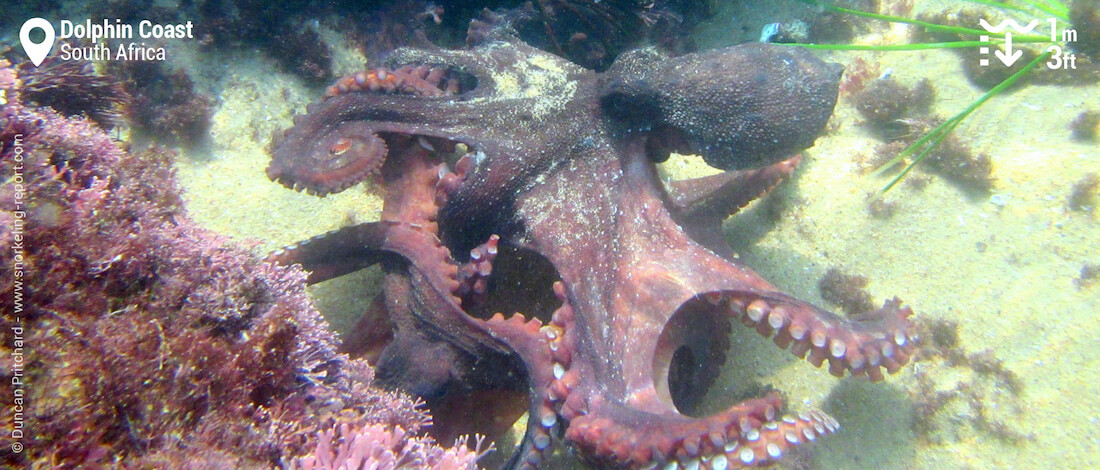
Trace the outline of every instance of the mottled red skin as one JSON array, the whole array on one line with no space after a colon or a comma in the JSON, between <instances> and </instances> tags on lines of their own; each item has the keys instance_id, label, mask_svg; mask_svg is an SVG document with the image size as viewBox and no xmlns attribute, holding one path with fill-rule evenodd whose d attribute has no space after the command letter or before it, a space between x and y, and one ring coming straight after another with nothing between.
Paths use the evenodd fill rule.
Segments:
<instances>
[{"instance_id":1,"label":"mottled red skin","mask_svg":"<svg viewBox=\"0 0 1100 470\"><path fill-rule=\"evenodd\" d=\"M909 312L895 300L862 317L841 317L785 295L734 258L721 233L721 221L789 175L800 159L787 157L812 144L835 105L839 70L799 49L753 44L668 60L645 51L629 55L600 75L518 42L496 42L467 51L395 51L389 65L423 64L448 73L422 74L427 82L450 83L451 97L395 82L388 90L338 90L294 120L296 126L275 140L269 176L285 185L321 194L338 191L365 177L363 169L379 163L385 203L381 221L342 229L272 255L277 262L303 262L315 282L381 262L385 273L382 299L375 302L347 347L377 363L379 382L425 397L442 432L470 431L459 424L517 412L508 397L528 396L529 430L507 467L535 468L555 442L563 442L600 467L636 467L697 460L715 467L768 464L796 445L836 430L836 422L822 413L776 416L783 404L773 395L743 402L712 416L692 419L676 408L691 405L712 381L728 347L726 332L735 318L816 365L829 361L831 372L880 378L905 364L914 347L907 333ZM713 177L663 184L654 165L672 150L700 153L710 164L731 170ZM444 162L460 142L471 150L451 167ZM504 309L529 315L489 316Z\"/></svg>"}]
</instances>

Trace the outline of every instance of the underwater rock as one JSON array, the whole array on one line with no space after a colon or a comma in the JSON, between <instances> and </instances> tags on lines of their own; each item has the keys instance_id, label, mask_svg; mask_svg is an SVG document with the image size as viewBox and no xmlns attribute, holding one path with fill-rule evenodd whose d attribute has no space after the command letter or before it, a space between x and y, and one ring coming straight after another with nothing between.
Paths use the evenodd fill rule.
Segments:
<instances>
[{"instance_id":1,"label":"underwater rock","mask_svg":"<svg viewBox=\"0 0 1100 470\"><path fill-rule=\"evenodd\" d=\"M0 454L0 465L18 468L86 468L120 464L149 468L271 468L313 451L323 437L323 428L378 426L397 434L381 445L397 445L396 456L429 419L409 397L371 387L373 372L366 364L336 353L336 339L307 297L304 271L261 262L247 249L190 221L184 209L174 179L170 154L156 149L134 154L122 152L108 136L87 121L12 102L0 108L0 240L13 249L0 252L0 299L6 307L0 326L4 382L28 384L19 423L25 423L23 452ZM477 456L461 447L449 453L467 469ZM417 437L420 449L433 455L446 452ZM0 419L13 424L13 407L0 408Z\"/></svg>"},{"instance_id":2,"label":"underwater rock","mask_svg":"<svg viewBox=\"0 0 1100 470\"><path fill-rule=\"evenodd\" d=\"M641 1L635 0L537 0L512 9L486 10L470 22L466 41L472 46L503 37L513 35L538 48L558 55L586 68L604 72L621 53L644 44L656 44L667 50L682 52L693 48L686 36L693 25L708 13L706 2L688 2L680 0Z\"/></svg>"},{"instance_id":3,"label":"underwater rock","mask_svg":"<svg viewBox=\"0 0 1100 470\"><path fill-rule=\"evenodd\" d=\"M141 130L159 141L173 145L193 146L205 140L212 124L211 119L214 111L212 99L197 92L191 79L184 70L172 70L161 62L123 62L116 72L125 78L134 100L129 110L129 117L135 129Z\"/></svg>"},{"instance_id":4,"label":"underwater rock","mask_svg":"<svg viewBox=\"0 0 1100 470\"><path fill-rule=\"evenodd\" d=\"M1070 22L1078 33L1077 41L1073 44L1076 49L1089 57L1094 61L1100 60L1100 4L1094 0L1075 0L1070 10Z\"/></svg>"}]
</instances>

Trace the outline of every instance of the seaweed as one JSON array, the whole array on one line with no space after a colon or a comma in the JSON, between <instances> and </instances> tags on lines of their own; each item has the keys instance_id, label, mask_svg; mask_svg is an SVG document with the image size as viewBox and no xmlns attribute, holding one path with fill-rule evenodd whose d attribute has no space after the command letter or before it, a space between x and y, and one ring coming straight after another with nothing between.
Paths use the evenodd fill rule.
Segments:
<instances>
[{"instance_id":1,"label":"seaweed","mask_svg":"<svg viewBox=\"0 0 1100 470\"><path fill-rule=\"evenodd\" d=\"M896 80L891 78L880 78L873 81L859 93L854 95L852 99L854 107L860 112L869 125L882 136L890 140L902 137L896 135L897 121L915 114L927 112L935 97L935 92L929 80L922 79L912 86L907 87Z\"/></svg>"},{"instance_id":2,"label":"seaweed","mask_svg":"<svg viewBox=\"0 0 1100 470\"><path fill-rule=\"evenodd\" d=\"M890 171L897 163L908 161L907 165L883 187L882 192L886 192L898 183L919 163L927 157L934 155L933 150L940 145L951 132L972 113L986 102L1015 86L1042 64L1056 54L1062 54L1068 46L1062 41L1055 41L1047 36L1035 34L1015 34L1012 39L1016 44L1039 43L1048 46L1043 53L1027 52L1033 59L1017 61L1012 69L999 76L980 80L990 86L988 91L962 110L914 141L895 157L881 166L871 175L878 176ZM869 19L912 25L923 29L932 42L921 42L905 44L870 45L835 44L801 44L800 46L814 49L831 50L912 51L941 49L974 49L1003 41L1006 35L968 27L953 25L942 17L918 19L836 6L830 3L816 0L800 0L832 12L843 13ZM994 7L994 11L1006 13L1011 11L1028 12L1042 12L1065 22L1090 20L1095 8L1087 8L1085 13L1070 15L1070 8L1056 0L1050 0L1042 3L1026 2L1025 6L1016 6L1001 2L985 1L975 2ZM1095 73L1074 74L1079 80L1095 81ZM966 40L965 37L989 37L989 41ZM976 179L971 175L966 179L981 183L983 179ZM985 165L980 158L974 162ZM1076 4L1086 3L1079 0Z\"/></svg>"},{"instance_id":3,"label":"seaweed","mask_svg":"<svg viewBox=\"0 0 1100 470\"><path fill-rule=\"evenodd\" d=\"M1069 21L1075 28L1078 34L1077 41L1072 45L1076 50L1094 59L1100 59L1100 4L1093 0L1075 0L1069 12Z\"/></svg>"},{"instance_id":4,"label":"seaweed","mask_svg":"<svg viewBox=\"0 0 1100 470\"><path fill-rule=\"evenodd\" d=\"M1090 110L1082 112L1075 117L1069 125L1073 138L1083 141L1093 141L1096 139L1098 127L1100 127L1100 112Z\"/></svg>"},{"instance_id":5,"label":"seaweed","mask_svg":"<svg viewBox=\"0 0 1100 470\"><path fill-rule=\"evenodd\" d=\"M1095 173L1089 173L1085 175L1072 186L1069 196L1067 198L1067 208L1072 211L1085 212L1092 212L1096 205L1095 195L1100 185L1100 177Z\"/></svg>"},{"instance_id":6,"label":"seaweed","mask_svg":"<svg viewBox=\"0 0 1100 470\"><path fill-rule=\"evenodd\" d=\"M881 76L881 66L876 62L869 63L860 57L856 57L845 69L841 83L840 82L839 92L842 96L851 95L861 92L873 80Z\"/></svg>"},{"instance_id":7,"label":"seaweed","mask_svg":"<svg viewBox=\"0 0 1100 470\"><path fill-rule=\"evenodd\" d=\"M913 403L913 429L921 438L935 442L957 440L963 429L967 427L1007 443L1017 445L1035 439L1034 435L1015 429L999 416L1007 411L1021 413L1014 401L1024 393L1024 384L1015 373L990 351L971 353L965 351L959 341L958 324L950 320L924 320L917 324L923 332L921 336L932 339L925 342L917 355L916 375L917 385L910 393ZM941 381L931 377L928 371L940 367L969 370L969 374L955 374L959 379L949 388L939 388Z\"/></svg>"},{"instance_id":8,"label":"seaweed","mask_svg":"<svg viewBox=\"0 0 1100 470\"><path fill-rule=\"evenodd\" d=\"M966 188L976 191L981 194L987 194L992 188L994 183L992 160L988 155L974 152L968 145L962 143L953 133L943 139L937 148L930 152L927 157L931 171Z\"/></svg>"},{"instance_id":9,"label":"seaweed","mask_svg":"<svg viewBox=\"0 0 1100 470\"><path fill-rule=\"evenodd\" d=\"M926 115L935 92L925 79L908 88L892 78L875 80L861 92L852 97L854 105L877 135L888 141L875 147L870 158L861 157L856 160L864 170L877 167L879 172L896 171L907 171L895 157L910 148L923 135L942 126L944 122L942 118ZM966 189L983 195L992 189L994 181L992 159L984 154L976 153L953 133L948 133L939 137L938 145L926 149L925 156L930 171Z\"/></svg>"},{"instance_id":10,"label":"seaweed","mask_svg":"<svg viewBox=\"0 0 1100 470\"><path fill-rule=\"evenodd\" d=\"M18 67L18 75L21 82L20 93L21 101L51 108L65 116L86 116L103 128L108 130L122 123L122 111L130 102L130 96L119 79L109 74L96 73L92 62L76 60L60 60L56 56L48 58L39 66L35 67L29 62L23 62Z\"/></svg>"},{"instance_id":11,"label":"seaweed","mask_svg":"<svg viewBox=\"0 0 1100 470\"><path fill-rule=\"evenodd\" d=\"M888 219L894 216L898 208L897 203L892 201L886 201L881 198L872 198L868 203L866 210L873 218L880 219Z\"/></svg>"},{"instance_id":12,"label":"seaweed","mask_svg":"<svg viewBox=\"0 0 1100 470\"><path fill-rule=\"evenodd\" d=\"M818 283L818 287L823 299L838 306L849 315L856 315L874 310L876 306L871 295L864 289L868 283L867 277L847 273L835 267L828 270Z\"/></svg>"},{"instance_id":13,"label":"seaweed","mask_svg":"<svg viewBox=\"0 0 1100 470\"><path fill-rule=\"evenodd\" d=\"M138 468L279 468L317 451L327 429L383 429L366 438L389 436L386 441L362 440L356 449L375 449L390 445L390 454L368 454L366 464L405 459L410 468L468 468L479 455L463 446L447 451L420 435L430 420L420 405L406 396L374 387L370 365L336 353L337 339L309 301L302 269L269 264L229 239L202 228L189 219L174 179L173 153L155 147L135 154L122 151L104 132L81 117L66 118L47 108L31 109L14 100L0 107L0 240L19 249L0 252L0 302L18 307L0 317L0 354L6 360L0 378L9 384L27 383L24 409L0 408L0 419L13 424L15 411L26 419L23 451L0 453L0 466L16 468L97 468L123 465ZM416 461L419 455L440 457L433 461Z\"/></svg>"},{"instance_id":14,"label":"seaweed","mask_svg":"<svg viewBox=\"0 0 1100 470\"><path fill-rule=\"evenodd\" d=\"M134 62L124 62L117 69L117 73L126 78L133 99L128 114L134 128L164 143L194 147L203 144L207 139L212 124L211 120L214 110L213 99L196 91L192 81L184 70L171 70L161 62Z\"/></svg>"},{"instance_id":15,"label":"seaweed","mask_svg":"<svg viewBox=\"0 0 1100 470\"><path fill-rule=\"evenodd\" d=\"M1076 287L1080 290L1088 287L1100 280L1100 263L1084 263L1080 271L1079 275L1074 281Z\"/></svg>"}]
</instances>

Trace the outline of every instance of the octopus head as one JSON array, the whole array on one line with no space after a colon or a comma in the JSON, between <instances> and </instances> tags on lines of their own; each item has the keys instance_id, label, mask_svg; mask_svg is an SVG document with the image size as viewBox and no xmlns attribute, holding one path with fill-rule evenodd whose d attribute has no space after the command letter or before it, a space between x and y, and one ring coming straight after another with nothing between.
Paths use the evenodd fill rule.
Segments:
<instances>
[{"instance_id":1,"label":"octopus head","mask_svg":"<svg viewBox=\"0 0 1100 470\"><path fill-rule=\"evenodd\" d=\"M838 96L838 81L843 69L838 64L826 63L800 48L763 44L753 44L694 54L663 60L652 50L635 51L620 58L609 72L601 99L604 110L625 132L644 132L653 137L648 147L651 158L661 162L671 151L701 155L709 165L725 170L756 168L777 162L811 145L830 117Z\"/></svg>"}]
</instances>

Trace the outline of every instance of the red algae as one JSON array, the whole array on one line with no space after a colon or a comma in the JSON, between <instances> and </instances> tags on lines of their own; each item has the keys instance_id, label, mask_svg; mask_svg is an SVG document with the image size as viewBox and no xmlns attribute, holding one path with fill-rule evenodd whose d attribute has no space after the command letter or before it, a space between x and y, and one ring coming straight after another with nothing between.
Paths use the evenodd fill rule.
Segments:
<instances>
[{"instance_id":1,"label":"red algae","mask_svg":"<svg viewBox=\"0 0 1100 470\"><path fill-rule=\"evenodd\" d=\"M20 384L21 408L1 407L0 420L20 426L22 451L0 453L1 466L41 468L95 468L119 465L148 468L268 468L284 466L318 453L327 429L363 430L357 449L375 449L364 462L415 461L414 468L472 468L479 454L461 445L446 451L419 434L430 419L409 397L372 387L373 371L366 363L336 353L337 341L305 292L305 274L300 268L269 265L228 238L199 227L189 219L176 186L170 152L154 149L130 153L119 148L102 130L81 117L66 118L50 110L29 108L12 99L0 109L0 240L19 249L0 252L0 301L6 306L0 322L3 381ZM434 460L419 459L420 454L438 457Z\"/></svg>"}]
</instances>

